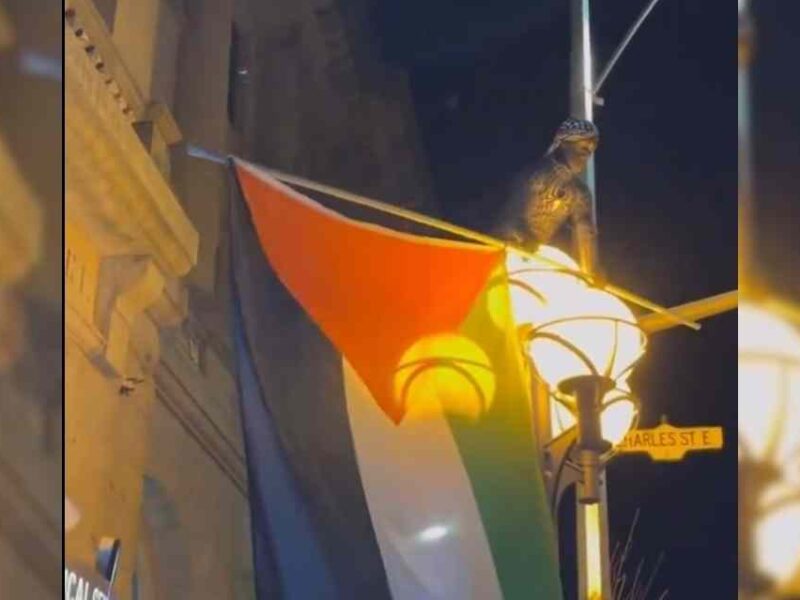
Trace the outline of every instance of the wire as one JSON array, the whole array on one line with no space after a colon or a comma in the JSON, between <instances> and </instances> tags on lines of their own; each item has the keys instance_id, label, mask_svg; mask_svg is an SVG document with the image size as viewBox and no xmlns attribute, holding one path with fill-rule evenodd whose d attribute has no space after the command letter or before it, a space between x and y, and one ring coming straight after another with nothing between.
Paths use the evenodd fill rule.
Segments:
<instances>
[{"instance_id":1,"label":"wire","mask_svg":"<svg viewBox=\"0 0 800 600\"><path fill-rule=\"evenodd\" d=\"M599 78L592 91L593 97L599 93L600 89L618 60L636 33L659 0L651 0L650 4L646 7L628 31L620 44L615 51Z\"/></svg>"}]
</instances>

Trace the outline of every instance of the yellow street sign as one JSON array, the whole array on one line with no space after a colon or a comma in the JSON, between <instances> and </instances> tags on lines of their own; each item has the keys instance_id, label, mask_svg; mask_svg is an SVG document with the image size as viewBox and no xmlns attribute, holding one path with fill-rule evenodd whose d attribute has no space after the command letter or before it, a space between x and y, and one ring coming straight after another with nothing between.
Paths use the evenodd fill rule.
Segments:
<instances>
[{"instance_id":1,"label":"yellow street sign","mask_svg":"<svg viewBox=\"0 0 800 600\"><path fill-rule=\"evenodd\" d=\"M723 431L721 427L699 427L677 428L665 423L651 429L631 430L617 447L617 451L621 453L648 453L654 461L681 461L688 451L698 451L721 450L723 446Z\"/></svg>"}]
</instances>

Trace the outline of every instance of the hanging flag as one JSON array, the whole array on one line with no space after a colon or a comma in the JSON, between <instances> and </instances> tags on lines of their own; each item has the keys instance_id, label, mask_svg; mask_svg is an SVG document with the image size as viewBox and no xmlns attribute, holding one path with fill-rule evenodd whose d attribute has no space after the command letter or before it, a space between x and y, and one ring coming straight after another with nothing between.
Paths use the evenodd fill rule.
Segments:
<instances>
[{"instance_id":1,"label":"hanging flag","mask_svg":"<svg viewBox=\"0 0 800 600\"><path fill-rule=\"evenodd\" d=\"M273 179L256 166L235 159L231 207L233 322L249 480L258 598L365 598L424 599L561 598L554 527L546 499L531 425L529 388L513 323L502 249L412 235L345 218Z\"/></svg>"}]
</instances>

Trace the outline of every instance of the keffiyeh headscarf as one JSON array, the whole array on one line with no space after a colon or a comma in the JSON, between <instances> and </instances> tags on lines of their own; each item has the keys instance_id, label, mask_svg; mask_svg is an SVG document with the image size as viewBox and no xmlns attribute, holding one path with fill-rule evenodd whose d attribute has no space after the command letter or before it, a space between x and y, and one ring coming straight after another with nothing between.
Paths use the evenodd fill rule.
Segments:
<instances>
[{"instance_id":1,"label":"keffiyeh headscarf","mask_svg":"<svg viewBox=\"0 0 800 600\"><path fill-rule=\"evenodd\" d=\"M570 117L561 124L556 132L553 142L547 152L548 154L554 151L562 142L567 141L585 139L590 139L599 140L599 131L595 125L589 121L577 119Z\"/></svg>"}]
</instances>

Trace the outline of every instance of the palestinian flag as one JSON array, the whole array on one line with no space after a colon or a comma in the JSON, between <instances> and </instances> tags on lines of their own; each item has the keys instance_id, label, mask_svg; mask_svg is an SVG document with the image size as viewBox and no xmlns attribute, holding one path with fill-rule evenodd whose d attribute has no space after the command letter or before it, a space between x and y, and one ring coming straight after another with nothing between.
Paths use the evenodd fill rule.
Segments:
<instances>
[{"instance_id":1,"label":"palestinian flag","mask_svg":"<svg viewBox=\"0 0 800 600\"><path fill-rule=\"evenodd\" d=\"M412 235L346 218L269 177L254 165L234 159L231 209L233 322L248 469L257 593L259 598L318 599L561 599L555 531L546 500L531 424L529 388L512 319L502 249Z\"/></svg>"}]
</instances>

